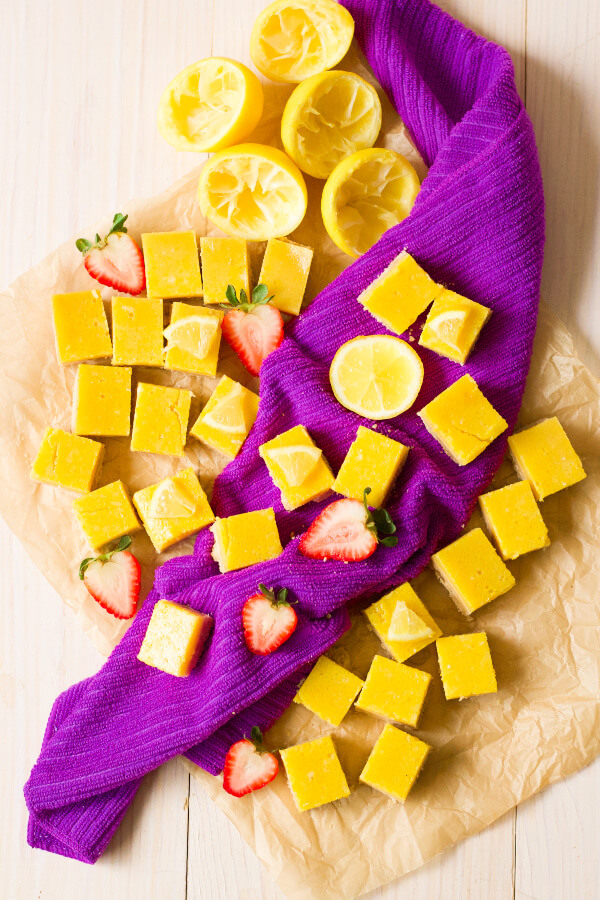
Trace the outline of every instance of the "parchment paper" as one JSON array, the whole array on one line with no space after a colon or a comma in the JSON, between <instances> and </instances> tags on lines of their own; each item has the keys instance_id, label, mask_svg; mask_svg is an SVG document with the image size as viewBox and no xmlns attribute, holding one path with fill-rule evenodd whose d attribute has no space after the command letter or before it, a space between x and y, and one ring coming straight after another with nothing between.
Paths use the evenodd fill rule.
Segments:
<instances>
[{"instance_id":1,"label":"parchment paper","mask_svg":"<svg viewBox=\"0 0 600 900\"><path fill-rule=\"evenodd\" d=\"M547 499L541 507L553 544L510 564L518 586L468 620L457 612L445 591L427 570L414 585L445 633L486 629L498 677L499 694L462 701L445 702L431 646L409 661L435 675L418 732L434 749L404 806L358 783L358 775L382 726L366 714L352 711L334 737L353 791L349 799L299 815L281 773L270 788L239 800L226 795L217 779L190 765L192 772L235 825L289 898L351 898L416 868L462 838L476 832L549 783L582 768L600 752L600 605L598 601L600 538L596 511L600 504L600 384L576 357L570 333L543 304L521 417L522 425L556 413L585 463L586 481ZM71 513L72 494L30 481L29 470L46 424L69 428L74 369L58 366L54 352L50 300L54 292L84 289L93 285L71 240L0 294L3 326L0 343L0 513L102 652L108 653L125 629L93 602L77 578L78 563L88 550ZM124 204L134 238L143 231L194 228L200 234L215 232L199 213L195 199L197 170L156 198ZM324 232L319 211L321 183L308 178L309 211L293 238L316 248L306 299L309 300L351 261L335 248ZM134 491L178 469L183 462L129 451L127 439L108 440L100 485L120 477ZM364 678L375 652L385 652L357 609L351 631L331 652L331 656ZM294 705L268 733L269 745L283 747L332 730L302 707ZM215 379L138 368L137 379L190 387L197 396L191 421L215 385ZM425 170L396 115L382 93L384 124L379 143L408 155L422 176ZM254 138L279 145L278 126L281 110L292 88L268 85L264 118ZM208 490L226 460L191 439L186 454ZM142 561L144 588L150 587L154 565L162 561L144 535L135 536L133 549ZM248 384L252 383L237 359L224 344L219 369ZM373 80L354 50L343 64ZM499 486L516 478L511 466L505 462L494 483ZM108 210L106 220L79 233L103 232L115 211ZM263 246L253 245L253 268L257 275ZM191 552L192 539L173 548L171 555Z\"/></svg>"}]
</instances>

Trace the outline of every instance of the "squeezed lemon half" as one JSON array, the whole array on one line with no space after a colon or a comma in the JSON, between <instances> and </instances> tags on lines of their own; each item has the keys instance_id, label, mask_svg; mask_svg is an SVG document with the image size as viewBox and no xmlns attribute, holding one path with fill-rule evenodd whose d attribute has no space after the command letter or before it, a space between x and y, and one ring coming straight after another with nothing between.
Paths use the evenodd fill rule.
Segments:
<instances>
[{"instance_id":1,"label":"squeezed lemon half","mask_svg":"<svg viewBox=\"0 0 600 900\"><path fill-rule=\"evenodd\" d=\"M214 151L237 143L246 139L258 124L263 110L263 90L260 81L252 71L237 61L226 58L213 57L199 61L183 69L170 83L161 96L158 113L158 127L163 137L176 149L199 152Z\"/></svg>"},{"instance_id":2,"label":"squeezed lemon half","mask_svg":"<svg viewBox=\"0 0 600 900\"><path fill-rule=\"evenodd\" d=\"M329 377L333 392L337 400L346 408L367 418L377 420L392 418L407 410L415 401L422 385L424 370L420 357L410 345L401 339L385 335L374 335L354 338L342 345L336 353L330 367Z\"/></svg>"},{"instance_id":3,"label":"squeezed lemon half","mask_svg":"<svg viewBox=\"0 0 600 900\"><path fill-rule=\"evenodd\" d=\"M281 128L282 140L286 151L303 172L317 178L327 178L341 161L359 150L371 147L377 138L381 127L382 117L381 103L375 89L366 81L354 73L335 70L314 75L296 87L287 101L283 114Z\"/></svg>"},{"instance_id":4,"label":"squeezed lemon half","mask_svg":"<svg viewBox=\"0 0 600 900\"><path fill-rule=\"evenodd\" d=\"M371 148L358 151L338 164L329 177L324 187L321 202L322 217L327 232L336 245L351 256L358 257L372 247L387 230L407 217L413 206L420 188L419 177L410 163L401 155L389 149Z\"/></svg>"},{"instance_id":5,"label":"squeezed lemon half","mask_svg":"<svg viewBox=\"0 0 600 900\"><path fill-rule=\"evenodd\" d=\"M297 228L305 215L307 204L307 190L302 174L295 164L280 150L264 145L248 143L220 151L208 160L200 176L198 196L202 213L227 234L249 240L265 240L269 238L285 236Z\"/></svg>"},{"instance_id":6,"label":"squeezed lemon half","mask_svg":"<svg viewBox=\"0 0 600 900\"><path fill-rule=\"evenodd\" d=\"M334 66L344 57L350 46L354 31L354 20L346 9L332 0L275 0L257 17L251 33L250 50L252 61L263 74L275 82L296 83Z\"/></svg>"}]
</instances>

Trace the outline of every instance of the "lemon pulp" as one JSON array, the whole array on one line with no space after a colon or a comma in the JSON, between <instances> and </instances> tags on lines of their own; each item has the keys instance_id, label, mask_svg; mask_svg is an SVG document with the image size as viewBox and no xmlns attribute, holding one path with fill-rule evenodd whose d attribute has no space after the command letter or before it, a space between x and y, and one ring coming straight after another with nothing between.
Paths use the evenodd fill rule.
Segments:
<instances>
[{"instance_id":1,"label":"lemon pulp","mask_svg":"<svg viewBox=\"0 0 600 900\"><path fill-rule=\"evenodd\" d=\"M205 425L225 433L234 434L246 433L247 427L245 413L243 391L238 383L210 412L206 414L203 421Z\"/></svg>"},{"instance_id":2,"label":"lemon pulp","mask_svg":"<svg viewBox=\"0 0 600 900\"><path fill-rule=\"evenodd\" d=\"M339 163L328 178L323 191L321 205L323 221L328 234L340 249L357 258L371 248L387 230L407 217L415 202L420 186L419 178L413 167L403 156L389 149L371 148L361 150Z\"/></svg>"},{"instance_id":3,"label":"lemon pulp","mask_svg":"<svg viewBox=\"0 0 600 900\"><path fill-rule=\"evenodd\" d=\"M292 446L275 448L266 451L266 455L280 467L288 484L293 487L301 485L314 469L323 452L316 446L292 445Z\"/></svg>"},{"instance_id":4,"label":"lemon pulp","mask_svg":"<svg viewBox=\"0 0 600 900\"><path fill-rule=\"evenodd\" d=\"M354 338L341 346L334 357L330 369L330 381L335 397L344 407L365 417L376 420L391 418L407 410L415 401L423 381L423 365L416 351L400 338L384 335L375 335Z\"/></svg>"},{"instance_id":5,"label":"lemon pulp","mask_svg":"<svg viewBox=\"0 0 600 900\"><path fill-rule=\"evenodd\" d=\"M176 347L202 361L207 356L219 327L219 321L216 316L189 316L175 322L164 330L164 335L167 340L167 350Z\"/></svg>"},{"instance_id":6,"label":"lemon pulp","mask_svg":"<svg viewBox=\"0 0 600 900\"><path fill-rule=\"evenodd\" d=\"M382 113L380 101L376 91L367 81L353 73L338 70L315 75L296 87L287 102L283 113L281 129L282 139L286 151L303 172L317 178L327 178L339 162L359 150L371 147L376 140L381 127Z\"/></svg>"},{"instance_id":7,"label":"lemon pulp","mask_svg":"<svg viewBox=\"0 0 600 900\"><path fill-rule=\"evenodd\" d=\"M148 510L148 517L161 519L180 518L188 518L195 514L197 506L196 500L188 494L186 490L179 484L171 479L167 479L158 485L152 496Z\"/></svg>"},{"instance_id":8,"label":"lemon pulp","mask_svg":"<svg viewBox=\"0 0 600 900\"><path fill-rule=\"evenodd\" d=\"M392 615L387 634L388 640L399 641L412 641L423 640L433 636L433 631L423 620L420 616L408 607L404 601L398 601Z\"/></svg>"}]
</instances>

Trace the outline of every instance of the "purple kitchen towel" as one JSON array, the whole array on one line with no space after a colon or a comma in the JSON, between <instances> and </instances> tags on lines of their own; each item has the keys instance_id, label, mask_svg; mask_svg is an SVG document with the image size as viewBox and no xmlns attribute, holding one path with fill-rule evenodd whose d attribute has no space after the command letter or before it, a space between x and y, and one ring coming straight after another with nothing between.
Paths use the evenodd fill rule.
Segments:
<instances>
[{"instance_id":1,"label":"purple kitchen towel","mask_svg":"<svg viewBox=\"0 0 600 900\"><path fill-rule=\"evenodd\" d=\"M467 370L512 428L521 403L535 328L544 240L543 196L533 130L515 88L512 62L505 50L477 36L425 0L345 0L368 60L431 167L411 215L325 289L291 327L283 344L262 365L260 415L240 455L217 479L212 503L219 516L273 505L285 550L276 560L221 576L211 558L212 534L200 533L193 555L169 561L156 574L155 587L131 627L100 672L69 698L63 717L58 714L25 789L35 844L90 861L102 852L142 776L172 756L206 742L235 717L244 731L262 700L267 708L276 688L330 646L347 627L346 604L355 599L382 591L418 574L438 546L455 538L503 458L506 433L469 466L458 468L423 427L415 412ZM341 343L355 336L386 332L356 301L356 297L404 247L438 280L494 310L467 365L462 367L419 347L426 378L414 409L377 427L412 448L386 505L399 530L396 548L379 547L371 559L351 564L307 560L298 552L298 538L326 502L286 512L257 452L260 444L296 424L304 423L336 471L361 424L374 425L339 406L331 392L327 375L331 359ZM215 616L215 630L206 652L189 678L176 679L141 664L136 658L155 600L163 595ZM290 640L268 658L253 657L246 648L241 629L241 607L260 582L289 589L299 612L299 627Z\"/></svg>"}]
</instances>

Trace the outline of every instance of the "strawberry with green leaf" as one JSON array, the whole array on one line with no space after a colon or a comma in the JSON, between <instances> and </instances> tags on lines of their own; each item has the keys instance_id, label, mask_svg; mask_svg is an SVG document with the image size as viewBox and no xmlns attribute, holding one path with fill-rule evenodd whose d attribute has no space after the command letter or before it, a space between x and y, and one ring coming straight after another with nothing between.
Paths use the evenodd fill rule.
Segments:
<instances>
[{"instance_id":1,"label":"strawberry with green leaf","mask_svg":"<svg viewBox=\"0 0 600 900\"><path fill-rule=\"evenodd\" d=\"M233 744L226 755L223 774L223 788L230 794L236 797L240 797L264 787L276 777L279 768L277 758L271 753L266 750L260 729L256 726L252 728L250 738L245 738Z\"/></svg>"},{"instance_id":2,"label":"strawberry with green leaf","mask_svg":"<svg viewBox=\"0 0 600 900\"><path fill-rule=\"evenodd\" d=\"M77 249L83 254L85 267L91 276L102 284L113 288L121 292L136 295L140 294L145 287L145 272L143 255L140 248L127 232L125 224L128 216L117 212L114 217L110 231L103 239L97 233L93 243L84 238L79 238L76 242Z\"/></svg>"},{"instance_id":3,"label":"strawberry with green leaf","mask_svg":"<svg viewBox=\"0 0 600 900\"><path fill-rule=\"evenodd\" d=\"M125 536L111 544L97 556L84 559L80 564L79 575L91 596L110 614L119 619L129 619L135 614L140 592L140 565L137 559L129 550L132 542L130 536Z\"/></svg>"},{"instance_id":4,"label":"strawberry with green leaf","mask_svg":"<svg viewBox=\"0 0 600 900\"><path fill-rule=\"evenodd\" d=\"M253 375L258 376L263 360L280 345L283 339L283 321L280 311L270 304L271 297L265 284L259 284L253 289L250 301L245 291L241 288L239 298L233 285L228 285L226 295L228 303L221 306L227 312L222 323L222 334L238 355L246 367Z\"/></svg>"},{"instance_id":5,"label":"strawberry with green leaf","mask_svg":"<svg viewBox=\"0 0 600 900\"><path fill-rule=\"evenodd\" d=\"M299 544L299 550L306 557L322 560L361 561L372 555L379 544L388 547L397 545L396 526L384 508L369 508L367 498L372 489L368 487L364 489L363 502L353 499L342 499L329 504L312 523L302 537Z\"/></svg>"},{"instance_id":6,"label":"strawberry with green leaf","mask_svg":"<svg viewBox=\"0 0 600 900\"><path fill-rule=\"evenodd\" d=\"M259 593L253 595L245 602L242 612L242 619L245 642L250 651L257 655L268 655L280 647L295 631L297 624L297 614L288 600L288 592L286 587L277 592L272 588L268 588L263 584L259 584Z\"/></svg>"}]
</instances>

